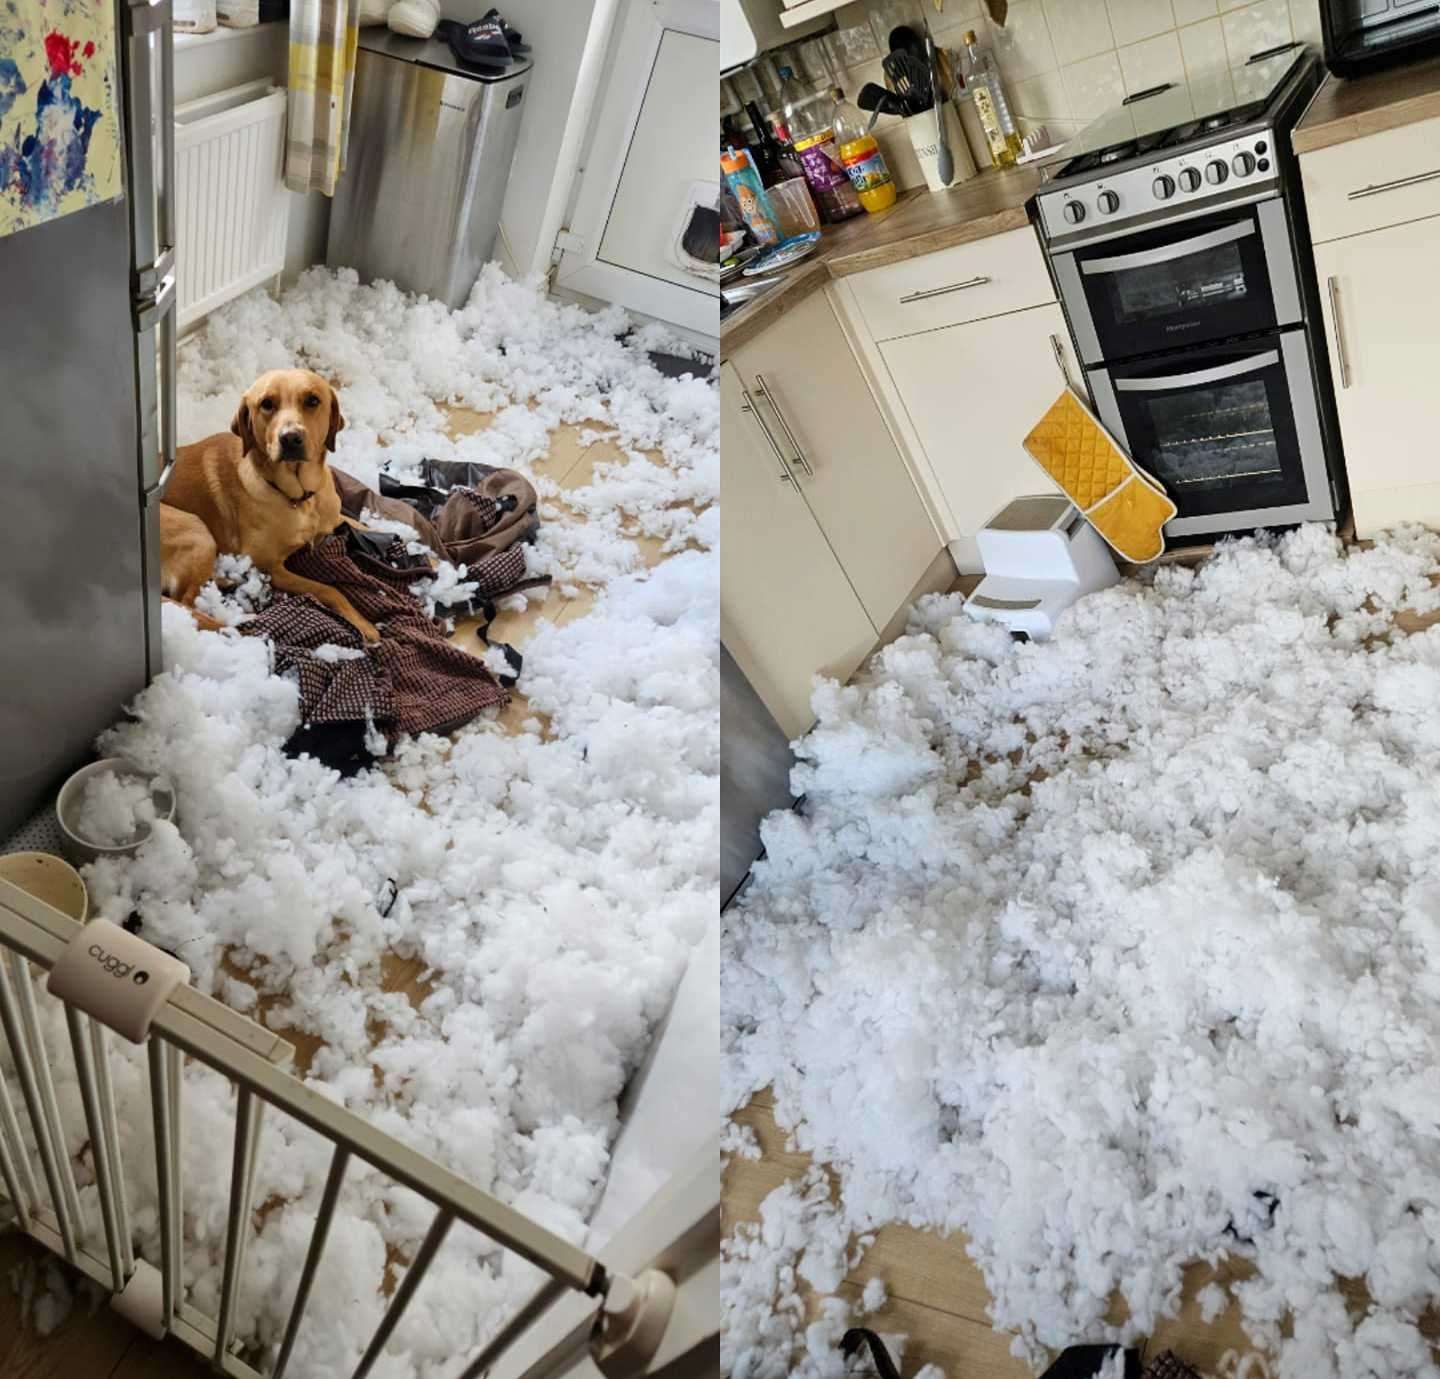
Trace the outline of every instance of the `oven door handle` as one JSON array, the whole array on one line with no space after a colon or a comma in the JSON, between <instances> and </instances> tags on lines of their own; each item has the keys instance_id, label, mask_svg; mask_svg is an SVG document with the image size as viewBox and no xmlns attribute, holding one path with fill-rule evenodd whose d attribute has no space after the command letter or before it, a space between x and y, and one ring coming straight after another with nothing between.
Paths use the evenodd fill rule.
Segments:
<instances>
[{"instance_id":1,"label":"oven door handle","mask_svg":"<svg viewBox=\"0 0 1440 1379\"><path fill-rule=\"evenodd\" d=\"M1182 387L1193 386L1258 372L1279 362L1279 351L1273 350L1260 355L1189 373L1155 378L1124 378L1112 380L1116 391L1125 392L1159 391Z\"/></svg>"},{"instance_id":2,"label":"oven door handle","mask_svg":"<svg viewBox=\"0 0 1440 1379\"><path fill-rule=\"evenodd\" d=\"M1118 272L1163 263L1256 234L1256 225L1252 219L1218 228L1201 235L1136 253L1088 260L1080 263L1081 273L1088 275Z\"/></svg>"}]
</instances>

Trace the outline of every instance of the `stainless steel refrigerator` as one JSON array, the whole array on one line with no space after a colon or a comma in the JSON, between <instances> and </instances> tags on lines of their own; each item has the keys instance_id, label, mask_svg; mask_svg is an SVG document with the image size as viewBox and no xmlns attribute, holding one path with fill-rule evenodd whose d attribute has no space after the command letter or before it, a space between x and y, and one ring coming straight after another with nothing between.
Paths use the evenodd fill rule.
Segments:
<instances>
[{"instance_id":1,"label":"stainless steel refrigerator","mask_svg":"<svg viewBox=\"0 0 1440 1379\"><path fill-rule=\"evenodd\" d=\"M6 487L0 602L0 842L90 753L95 738L161 668L158 506L175 452L175 339L173 247L173 77L171 1L120 3L113 10L117 118L123 127L122 195L0 237L0 368L7 399L0 431L0 463Z\"/></svg>"}]
</instances>

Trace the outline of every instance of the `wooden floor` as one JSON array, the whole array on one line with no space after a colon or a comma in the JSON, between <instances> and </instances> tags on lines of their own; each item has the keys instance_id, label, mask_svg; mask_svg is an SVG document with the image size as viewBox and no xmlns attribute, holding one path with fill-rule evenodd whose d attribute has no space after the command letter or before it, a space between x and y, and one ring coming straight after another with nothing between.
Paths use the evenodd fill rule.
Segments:
<instances>
[{"instance_id":1,"label":"wooden floor","mask_svg":"<svg viewBox=\"0 0 1440 1379\"><path fill-rule=\"evenodd\" d=\"M53 1257L30 1240L9 1236L0 1241L0 1379L198 1379L215 1371L176 1342L157 1343L139 1333L101 1302L93 1313L83 1301L55 1334L42 1338L22 1322L20 1301L11 1285L11 1271L18 1266L41 1267ZM589 426L565 425L552 432L548 455L531 469L558 484L559 496L540 500L564 505L565 495L591 482L596 464L629 458L608 439L585 440L581 433L603 429L593 422ZM489 629L492 639L523 648L543 620L559 625L586 615L594 607L595 593L583 588L569 599L553 587L542 600L532 595L523 612L501 612ZM417 1008L431 990L425 979L423 962L387 954L382 962L381 989L405 994ZM322 1046L313 1035L277 1024L273 1028L296 1046L294 1070L303 1075ZM494 416L451 407L449 430L456 437L486 429ZM539 716L517 692L497 720L510 732L519 733L525 720ZM478 619L459 620L451 641L478 656L486 650L476 633ZM658 540L634 536L644 566L653 567L666 557ZM253 1018L261 1019L270 1006L284 1004L285 997L263 999ZM571 511L567 520L584 521L583 515Z\"/></svg>"},{"instance_id":2,"label":"wooden floor","mask_svg":"<svg viewBox=\"0 0 1440 1379\"><path fill-rule=\"evenodd\" d=\"M926 1363L938 1364L951 1379L1027 1379L1033 1371L1009 1354L1010 1336L993 1330L988 1317L989 1294L979 1270L966 1252L964 1237L893 1224L882 1228L862 1260L843 1282L839 1293L857 1301L866 1282L877 1275L887 1284L888 1302L865 1323L877 1330L908 1333L902 1372L912 1376ZM738 1222L759 1220L759 1203L786 1180L802 1176L810 1166L810 1157L787 1149L785 1135L775 1122L769 1090L757 1094L732 1119L754 1131L762 1150L759 1160L728 1159L722 1191L722 1214L727 1234ZM1201 1319L1194 1295L1209 1281L1240 1280L1250 1271L1245 1260L1233 1260L1216 1270L1199 1263L1187 1271L1180 1315L1156 1328L1145 1353L1154 1354L1167 1348L1205 1374L1214 1374L1223 1356L1243 1357L1252 1353L1234 1307L1208 1324ZM1401 613L1394 617L1395 630L1406 635L1440 623L1440 613L1421 615ZM1362 1283L1337 1279L1337 1286L1357 1312L1367 1301ZM1440 1315L1426 1315L1420 1327L1435 1343L1440 1343ZM979 580L975 576L963 576L952 592L968 593ZM1111 1319L1119 1323L1125 1314L1117 1309ZM1201 552L1191 554L1188 564L1204 557Z\"/></svg>"}]
</instances>

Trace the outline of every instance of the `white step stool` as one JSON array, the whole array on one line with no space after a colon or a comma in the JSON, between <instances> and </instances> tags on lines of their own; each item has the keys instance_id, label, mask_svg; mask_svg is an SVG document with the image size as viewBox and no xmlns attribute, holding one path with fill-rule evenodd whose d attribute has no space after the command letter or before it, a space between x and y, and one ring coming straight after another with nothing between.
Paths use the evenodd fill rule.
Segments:
<instances>
[{"instance_id":1,"label":"white step stool","mask_svg":"<svg viewBox=\"0 0 1440 1379\"><path fill-rule=\"evenodd\" d=\"M1041 495L1016 498L997 513L976 536L986 575L966 601L964 610L976 619L1000 622L1014 633L1036 640L1048 640L1062 611L1085 594L1114 585L1120 578L1109 548L1066 496Z\"/></svg>"}]
</instances>

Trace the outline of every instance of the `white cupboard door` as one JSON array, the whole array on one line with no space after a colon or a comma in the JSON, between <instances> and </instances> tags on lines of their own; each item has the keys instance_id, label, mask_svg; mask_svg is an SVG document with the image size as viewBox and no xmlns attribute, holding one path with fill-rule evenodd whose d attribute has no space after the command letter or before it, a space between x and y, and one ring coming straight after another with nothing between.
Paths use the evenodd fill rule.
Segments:
<instances>
[{"instance_id":1,"label":"white cupboard door","mask_svg":"<svg viewBox=\"0 0 1440 1379\"><path fill-rule=\"evenodd\" d=\"M876 630L792 479L781 478L785 467L768 441L732 364L721 370L722 432L725 440L722 473L722 641L789 738L800 736L815 721L810 702L812 678L818 671L845 681L877 642Z\"/></svg>"},{"instance_id":2,"label":"white cupboard door","mask_svg":"<svg viewBox=\"0 0 1440 1379\"><path fill-rule=\"evenodd\" d=\"M716 0L624 0L573 210L563 233L555 285L655 317L709 340L719 333L719 284L687 269L675 248L692 204L714 204L719 192L716 156L719 134L716 80L719 51L719 9Z\"/></svg>"},{"instance_id":3,"label":"white cupboard door","mask_svg":"<svg viewBox=\"0 0 1440 1379\"><path fill-rule=\"evenodd\" d=\"M804 497L876 627L884 628L918 583L943 544L825 294L815 293L738 351L732 359L763 418L777 438Z\"/></svg>"},{"instance_id":4,"label":"white cupboard door","mask_svg":"<svg viewBox=\"0 0 1440 1379\"><path fill-rule=\"evenodd\" d=\"M879 348L960 532L949 547L962 573L983 571L974 535L1013 497L1058 492L1057 486L1023 449L1022 440L1059 396L1067 378L1082 387L1059 305L1049 305L884 343ZM1062 376L1056 350L1061 351L1068 373Z\"/></svg>"},{"instance_id":5,"label":"white cupboard door","mask_svg":"<svg viewBox=\"0 0 1440 1379\"><path fill-rule=\"evenodd\" d=\"M1357 532L1363 538L1402 519L1440 525L1440 339L1435 330L1440 314L1440 287L1437 282L1440 218L1434 217L1315 246L1315 254L1334 389Z\"/></svg>"}]
</instances>

